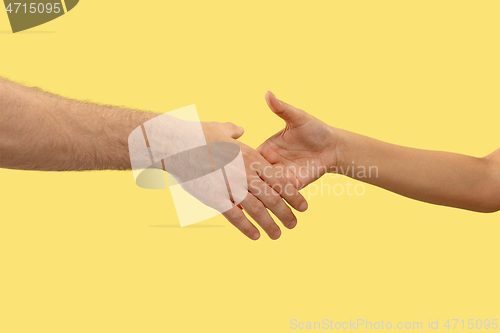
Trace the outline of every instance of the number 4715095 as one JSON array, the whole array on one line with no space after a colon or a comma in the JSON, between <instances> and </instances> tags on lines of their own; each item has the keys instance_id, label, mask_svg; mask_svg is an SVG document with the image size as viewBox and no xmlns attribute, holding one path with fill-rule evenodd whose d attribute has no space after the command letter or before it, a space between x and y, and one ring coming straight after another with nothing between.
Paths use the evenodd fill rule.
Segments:
<instances>
[{"instance_id":1,"label":"number 4715095","mask_svg":"<svg viewBox=\"0 0 500 333\"><path fill-rule=\"evenodd\" d=\"M498 329L497 319L483 319L485 320L478 319L476 320L472 319L468 319L466 322L463 318L462 320L456 319L452 319L448 319L445 323L443 327L450 329L460 328L463 329L491 329ZM458 323L458 328L457 326Z\"/></svg>"},{"instance_id":2,"label":"number 4715095","mask_svg":"<svg viewBox=\"0 0 500 333\"><path fill-rule=\"evenodd\" d=\"M10 14L14 12L15 14L20 13L55 13L57 14L61 12L61 8L60 3L45 3L47 4L41 3L29 3L29 8L27 3L10 3L5 10Z\"/></svg>"}]
</instances>

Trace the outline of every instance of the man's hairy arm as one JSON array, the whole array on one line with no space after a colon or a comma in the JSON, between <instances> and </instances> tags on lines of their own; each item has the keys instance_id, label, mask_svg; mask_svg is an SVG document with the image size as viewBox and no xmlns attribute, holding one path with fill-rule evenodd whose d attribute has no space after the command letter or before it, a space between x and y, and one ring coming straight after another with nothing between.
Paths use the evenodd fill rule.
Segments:
<instances>
[{"instance_id":1,"label":"man's hairy arm","mask_svg":"<svg viewBox=\"0 0 500 333\"><path fill-rule=\"evenodd\" d=\"M84 170L122 170L131 168L128 147L128 135L137 127L158 115L158 114L106 106L96 105L70 100L35 89L26 87L0 78L0 168L28 170L59 171Z\"/></svg>"}]
</instances>

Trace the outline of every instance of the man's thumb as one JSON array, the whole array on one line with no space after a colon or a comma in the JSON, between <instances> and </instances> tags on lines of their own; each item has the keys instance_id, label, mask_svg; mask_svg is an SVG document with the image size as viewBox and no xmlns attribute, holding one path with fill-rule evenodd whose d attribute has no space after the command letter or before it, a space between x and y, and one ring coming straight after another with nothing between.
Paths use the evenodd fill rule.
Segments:
<instances>
[{"instance_id":1,"label":"man's thumb","mask_svg":"<svg viewBox=\"0 0 500 333\"><path fill-rule=\"evenodd\" d=\"M303 111L292 106L277 99L275 95L272 92L268 91L265 96L266 101L270 109L292 127L302 125L306 120L306 116L307 114Z\"/></svg>"},{"instance_id":2,"label":"man's thumb","mask_svg":"<svg viewBox=\"0 0 500 333\"><path fill-rule=\"evenodd\" d=\"M229 122L221 124L224 132L227 135L234 139L237 139L241 137L244 133L244 129L241 127Z\"/></svg>"}]
</instances>

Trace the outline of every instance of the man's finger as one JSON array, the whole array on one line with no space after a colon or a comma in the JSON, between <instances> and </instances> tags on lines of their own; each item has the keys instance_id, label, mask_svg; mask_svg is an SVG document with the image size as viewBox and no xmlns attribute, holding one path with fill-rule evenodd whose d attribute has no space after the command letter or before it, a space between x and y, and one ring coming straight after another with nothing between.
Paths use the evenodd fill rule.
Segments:
<instances>
[{"instance_id":1,"label":"man's finger","mask_svg":"<svg viewBox=\"0 0 500 333\"><path fill-rule=\"evenodd\" d=\"M289 206L283 201L282 197L267 184L259 178L251 182L249 188L249 192L253 194L257 198L282 222L285 227L292 229L297 225L297 220L295 216Z\"/></svg>"},{"instance_id":2,"label":"man's finger","mask_svg":"<svg viewBox=\"0 0 500 333\"><path fill-rule=\"evenodd\" d=\"M260 178L270 186L278 193L295 209L301 212L307 210L308 205L304 197L300 194L295 186L287 179L286 175L282 169L276 169L265 160L264 157L260 156L260 162L258 165L257 164Z\"/></svg>"},{"instance_id":3,"label":"man's finger","mask_svg":"<svg viewBox=\"0 0 500 333\"><path fill-rule=\"evenodd\" d=\"M240 208L235 205L233 208L227 211L222 214L226 219L238 229L249 238L253 240L256 240L260 238L260 234L258 230L247 218Z\"/></svg>"},{"instance_id":4,"label":"man's finger","mask_svg":"<svg viewBox=\"0 0 500 333\"><path fill-rule=\"evenodd\" d=\"M299 190L303 187L302 186L296 175L288 168L283 164L279 163L275 164L273 164L273 167L284 174L292 185L297 189ZM267 159L264 155L263 156Z\"/></svg>"},{"instance_id":5,"label":"man's finger","mask_svg":"<svg viewBox=\"0 0 500 333\"><path fill-rule=\"evenodd\" d=\"M240 204L244 209L246 213L256 221L264 230L268 234L270 238L274 240L278 239L281 235L281 231L270 215L268 211L264 205L253 195L250 192L247 196Z\"/></svg>"}]
</instances>

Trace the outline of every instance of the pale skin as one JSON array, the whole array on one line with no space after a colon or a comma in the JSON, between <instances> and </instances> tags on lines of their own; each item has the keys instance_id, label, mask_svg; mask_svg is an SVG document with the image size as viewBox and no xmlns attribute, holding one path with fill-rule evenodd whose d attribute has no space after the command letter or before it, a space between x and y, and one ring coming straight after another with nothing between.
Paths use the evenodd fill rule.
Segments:
<instances>
[{"instance_id":1,"label":"pale skin","mask_svg":"<svg viewBox=\"0 0 500 333\"><path fill-rule=\"evenodd\" d=\"M410 198L434 204L487 213L500 211L500 149L484 157L480 158L447 152L433 151L410 148L387 143L361 135L329 126L306 112L277 99L272 93L267 92L266 100L271 110L286 122L286 128L268 139L257 150L272 164L284 171L291 182L298 188L302 188L313 182L327 172L341 173L349 168L360 170L376 167L378 172L369 176L368 172L353 175L349 172L346 176L377 186Z\"/></svg>"},{"instance_id":2,"label":"pale skin","mask_svg":"<svg viewBox=\"0 0 500 333\"><path fill-rule=\"evenodd\" d=\"M79 102L27 87L0 78L0 168L46 171L123 170L131 170L131 165L128 147L128 136L135 128L160 114ZM258 223L271 239L278 239L282 232L271 215L271 211L285 227L292 229L297 224L297 220L290 207L300 211L307 210L307 203L303 197L279 170L270 165L263 157L250 147L236 140L243 135L243 128L230 123L203 122L202 126L207 142L233 142L240 146L246 166L248 182L253 184L249 189L249 193L239 205L222 214L246 236L253 240L259 239L260 233L256 226L245 216L243 210ZM264 169L269 171L263 174Z\"/></svg>"}]
</instances>

